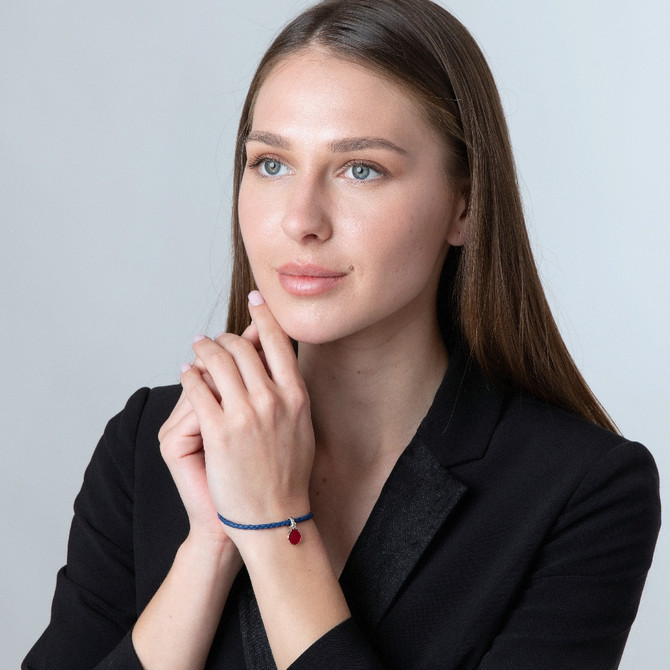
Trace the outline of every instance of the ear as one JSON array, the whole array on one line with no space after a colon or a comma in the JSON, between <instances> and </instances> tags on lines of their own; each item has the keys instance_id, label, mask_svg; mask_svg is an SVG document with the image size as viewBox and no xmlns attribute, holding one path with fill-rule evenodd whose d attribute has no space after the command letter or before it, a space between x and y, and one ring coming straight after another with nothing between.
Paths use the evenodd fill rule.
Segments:
<instances>
[{"instance_id":1,"label":"ear","mask_svg":"<svg viewBox=\"0 0 670 670\"><path fill-rule=\"evenodd\" d=\"M462 193L455 198L451 214L452 218L447 230L446 239L450 246L461 246L465 243L469 222L469 199L467 193Z\"/></svg>"}]
</instances>

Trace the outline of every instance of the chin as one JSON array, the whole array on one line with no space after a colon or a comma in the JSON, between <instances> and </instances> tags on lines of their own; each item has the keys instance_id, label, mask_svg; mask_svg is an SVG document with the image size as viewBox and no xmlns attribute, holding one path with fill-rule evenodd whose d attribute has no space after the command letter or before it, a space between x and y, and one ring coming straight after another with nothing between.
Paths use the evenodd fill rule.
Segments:
<instances>
[{"instance_id":1,"label":"chin","mask_svg":"<svg viewBox=\"0 0 670 670\"><path fill-rule=\"evenodd\" d=\"M300 343L312 345L322 345L337 341L350 335L365 327L367 323L361 323L351 311L351 305L344 306L336 302L313 300L287 300L282 296L273 295L268 290L267 302L275 318L282 329L291 339Z\"/></svg>"},{"instance_id":2,"label":"chin","mask_svg":"<svg viewBox=\"0 0 670 670\"><path fill-rule=\"evenodd\" d=\"M293 340L300 343L314 345L325 344L340 339L344 334L338 329L334 329L332 324L325 324L320 320L316 320L308 319L304 320L296 319L294 315L281 315L275 315L282 330Z\"/></svg>"},{"instance_id":3,"label":"chin","mask_svg":"<svg viewBox=\"0 0 670 670\"><path fill-rule=\"evenodd\" d=\"M339 338L333 336L333 335L320 332L318 328L304 326L286 327L282 326L283 329L290 338L298 343L310 345L316 345L325 344Z\"/></svg>"}]
</instances>

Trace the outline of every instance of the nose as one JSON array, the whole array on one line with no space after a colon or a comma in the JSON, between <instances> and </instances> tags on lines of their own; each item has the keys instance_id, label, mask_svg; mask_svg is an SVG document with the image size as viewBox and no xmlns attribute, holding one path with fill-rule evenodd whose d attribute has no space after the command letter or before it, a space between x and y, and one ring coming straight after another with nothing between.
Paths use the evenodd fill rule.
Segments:
<instances>
[{"instance_id":1,"label":"nose","mask_svg":"<svg viewBox=\"0 0 670 670\"><path fill-rule=\"evenodd\" d=\"M332 233L331 208L327 190L318 176L295 179L285 197L284 210L282 220L282 228L288 237L298 242L303 243L325 241L331 237Z\"/></svg>"}]
</instances>

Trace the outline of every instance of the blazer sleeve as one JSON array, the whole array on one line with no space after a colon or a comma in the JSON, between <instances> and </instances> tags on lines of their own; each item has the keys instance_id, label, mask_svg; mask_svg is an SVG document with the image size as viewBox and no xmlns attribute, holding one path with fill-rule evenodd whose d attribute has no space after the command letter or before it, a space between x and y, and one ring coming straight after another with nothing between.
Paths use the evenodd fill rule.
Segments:
<instances>
[{"instance_id":1,"label":"blazer sleeve","mask_svg":"<svg viewBox=\"0 0 670 670\"><path fill-rule=\"evenodd\" d=\"M348 619L337 626L323 636L312 645L290 666L288 670L385 670L383 666L353 620Z\"/></svg>"},{"instance_id":2,"label":"blazer sleeve","mask_svg":"<svg viewBox=\"0 0 670 670\"><path fill-rule=\"evenodd\" d=\"M73 519L68 543L67 564L59 571L49 625L29 653L21 666L23 670L46 670L68 668L72 670L122 670L142 670L130 638L130 632L137 617L135 591L133 549L133 516L135 439L140 418L149 394L149 389L141 389L130 398L124 410L109 422L86 471L82 487L75 501Z\"/></svg>"},{"instance_id":3,"label":"blazer sleeve","mask_svg":"<svg viewBox=\"0 0 670 670\"><path fill-rule=\"evenodd\" d=\"M641 444L626 442L612 448L588 470L543 543L531 574L519 593L518 600L479 666L480 670L515 670L579 668L602 670L618 667L628 634L635 617L660 526L660 510L658 472L650 453Z\"/></svg>"}]
</instances>

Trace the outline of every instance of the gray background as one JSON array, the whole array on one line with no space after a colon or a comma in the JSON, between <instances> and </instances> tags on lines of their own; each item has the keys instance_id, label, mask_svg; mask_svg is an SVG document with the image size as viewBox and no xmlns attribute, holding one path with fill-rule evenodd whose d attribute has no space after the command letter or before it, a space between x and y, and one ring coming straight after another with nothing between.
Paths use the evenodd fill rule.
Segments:
<instances>
[{"instance_id":1,"label":"gray background","mask_svg":"<svg viewBox=\"0 0 670 670\"><path fill-rule=\"evenodd\" d=\"M174 383L180 363L189 356L191 335L207 328L211 334L223 328L228 262L228 230L232 144L240 106L253 67L279 26L307 3L271 0L240 2L129 0L0 0L0 348L4 359L0 403L0 650L3 668L14 668L47 623L56 572L64 560L72 503L94 445L105 424L137 386ZM511 128L532 239L549 295L566 340L591 385L626 435L649 445L667 482L670 475L666 397L670 227L668 223L670 44L667 39L668 5L658 0L455 0L446 3L481 42L499 83ZM663 533L622 668L662 669L670 657L669 536Z\"/></svg>"}]
</instances>

